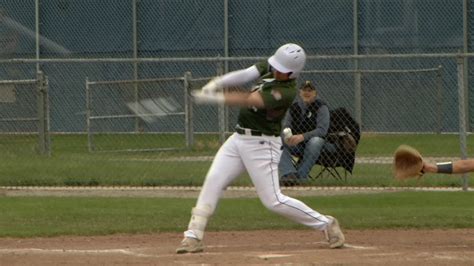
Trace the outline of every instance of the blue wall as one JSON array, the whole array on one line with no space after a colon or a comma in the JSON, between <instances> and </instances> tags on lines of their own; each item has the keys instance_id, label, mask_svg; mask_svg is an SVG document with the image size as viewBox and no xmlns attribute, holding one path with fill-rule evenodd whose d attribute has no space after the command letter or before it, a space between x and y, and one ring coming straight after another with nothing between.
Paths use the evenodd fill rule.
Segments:
<instances>
[{"instance_id":1,"label":"blue wall","mask_svg":"<svg viewBox=\"0 0 474 266\"><path fill-rule=\"evenodd\" d=\"M301 0L297 1L277 0L229 0L229 56L270 56L279 45L288 42L301 43L309 55L328 54L353 54L353 2L348 0ZM451 53L459 51L463 46L462 23L462 0L381 0L377 1L361 0L359 10L359 54L402 53ZM107 57L130 58L133 54L132 31L132 0L110 0L106 1L86 0L43 0L40 6L41 35L72 51L69 55L60 54L47 46L41 46L41 57L46 58L103 58ZM139 57L211 57L224 55L224 1L208 0L140 0L137 7L138 23ZM41 64L50 80L52 131L85 131L85 79L96 80L129 79L133 77L132 64L116 63L102 64L80 63L73 64L55 63ZM396 78L397 82L389 74L377 76L366 75L363 80L364 92L363 96L364 126L366 130L389 131L432 130L436 122L430 121L415 127L410 123L401 126L397 121L410 117L398 110L399 106L386 106L392 102L386 95L397 96L397 90L408 98L432 96L433 75L411 75ZM456 131L457 106L456 65L452 59L419 59L392 59L362 60L359 65L366 69L402 69L431 68L443 64L443 97L444 103L442 127L443 131ZM302 78L315 80L323 97L329 101L332 107L345 106L352 110L353 96L353 79L349 74L325 75L306 74ZM154 63L139 64L139 77L180 77L187 71L191 71L194 77L210 77L216 74L216 64L211 62L194 63L186 62ZM1 0L0 4L14 20L34 31L34 1L24 0L15 1ZM351 69L353 65L351 60L309 60L306 69ZM34 40L20 32L20 42L12 57L34 58ZM196 129L216 129L214 118L200 121L196 115ZM35 69L34 65L21 66L16 76L31 78ZM254 62L230 63L230 70L248 66ZM429 101L421 110L436 113ZM11 72L2 71L2 75L11 77ZM169 123L172 130L182 130ZM417 116L412 121L421 121Z\"/></svg>"}]
</instances>

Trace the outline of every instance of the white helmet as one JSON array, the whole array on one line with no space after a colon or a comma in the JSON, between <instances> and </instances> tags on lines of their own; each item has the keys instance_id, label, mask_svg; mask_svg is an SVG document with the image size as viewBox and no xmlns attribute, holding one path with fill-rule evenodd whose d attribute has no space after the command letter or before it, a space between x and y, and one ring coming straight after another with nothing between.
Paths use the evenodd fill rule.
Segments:
<instances>
[{"instance_id":1,"label":"white helmet","mask_svg":"<svg viewBox=\"0 0 474 266\"><path fill-rule=\"evenodd\" d=\"M287 73L292 72L292 75L290 75L290 78L295 78L303 69L305 64L306 56L303 48L296 44L289 43L279 47L275 54L268 59L268 63L274 68L278 71L282 73Z\"/></svg>"}]
</instances>

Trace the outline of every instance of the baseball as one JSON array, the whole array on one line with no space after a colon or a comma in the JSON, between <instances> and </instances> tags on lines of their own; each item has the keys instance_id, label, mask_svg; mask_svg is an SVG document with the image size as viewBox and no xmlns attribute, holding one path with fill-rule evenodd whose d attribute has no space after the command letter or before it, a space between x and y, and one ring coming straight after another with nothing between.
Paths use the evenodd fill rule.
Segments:
<instances>
[{"instance_id":1,"label":"baseball","mask_svg":"<svg viewBox=\"0 0 474 266\"><path fill-rule=\"evenodd\" d=\"M293 136L291 129L289 128L285 128L283 131L284 139L286 140Z\"/></svg>"}]
</instances>

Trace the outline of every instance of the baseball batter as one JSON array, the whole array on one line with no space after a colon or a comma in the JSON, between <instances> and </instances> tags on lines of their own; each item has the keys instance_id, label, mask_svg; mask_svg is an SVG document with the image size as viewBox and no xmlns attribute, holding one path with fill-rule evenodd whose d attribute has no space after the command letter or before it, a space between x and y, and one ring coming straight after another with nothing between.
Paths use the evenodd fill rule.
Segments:
<instances>
[{"instance_id":1,"label":"baseball batter","mask_svg":"<svg viewBox=\"0 0 474 266\"><path fill-rule=\"evenodd\" d=\"M298 45L290 43L282 46L266 61L258 63L248 68L228 73L222 76L214 78L199 91L193 92L195 102L203 104L224 104L236 106L241 106L235 133L228 138L218 151L208 172L196 205L192 210L191 220L177 253L192 253L204 251L202 241L208 220L215 211L218 201L227 186L246 169L255 187L261 201L268 209L289 219L317 230L326 230L330 247L335 248L342 247L345 241L344 236L339 227L338 221L333 217L323 215L312 209L302 202L282 194L279 184L278 166L280 158L282 142L280 137L281 127L281 121L292 102L297 92L295 79L304 68L306 57L304 50ZM224 92L223 88L240 86L259 79L263 81L250 92Z\"/></svg>"}]
</instances>

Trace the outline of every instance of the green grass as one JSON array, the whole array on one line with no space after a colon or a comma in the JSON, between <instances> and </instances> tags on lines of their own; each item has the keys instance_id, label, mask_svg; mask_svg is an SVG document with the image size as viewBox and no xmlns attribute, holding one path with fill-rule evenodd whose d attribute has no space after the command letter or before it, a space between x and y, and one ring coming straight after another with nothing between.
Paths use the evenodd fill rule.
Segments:
<instances>
[{"instance_id":1,"label":"green grass","mask_svg":"<svg viewBox=\"0 0 474 266\"><path fill-rule=\"evenodd\" d=\"M52 140L52 157L38 155L36 151L37 136L23 136L2 135L0 139L2 169L0 173L0 186L36 185L49 186L63 185L72 186L119 185L146 186L178 185L185 186L201 185L211 163L210 161L187 161L182 158L200 156L214 156L219 146L218 136L214 135L195 135L195 145L190 149L171 151L131 152L87 152L87 135L53 135ZM391 134L364 134L357 151L357 157L386 157L391 156L396 147L402 143L413 145L421 151L424 156L448 156L459 157L459 139L458 135L438 134L397 135ZM356 164L353 175L349 177L347 182L341 182L331 178L322 178L309 183L309 185L332 186L348 185L353 186L460 186L461 182L457 176L427 176L420 180L414 180L404 183L397 182L392 179L390 164ZM111 149L184 147L184 136L174 134L150 135L145 134L140 136L118 135L99 135L95 137L96 149ZM249 178L245 174L235 181L235 185L251 185ZM472 155L474 147L469 146L468 153ZM468 143L473 140L473 136L468 135Z\"/></svg>"},{"instance_id":2,"label":"green grass","mask_svg":"<svg viewBox=\"0 0 474 266\"><path fill-rule=\"evenodd\" d=\"M357 155L364 156L392 156L395 149L401 144L406 144L416 147L425 156L445 156L460 157L460 144L459 135L453 134L363 134L357 151ZM467 144L474 142L474 135L467 135ZM468 145L468 154L474 154L474 146Z\"/></svg>"},{"instance_id":3,"label":"green grass","mask_svg":"<svg viewBox=\"0 0 474 266\"><path fill-rule=\"evenodd\" d=\"M44 197L0 197L0 237L30 237L68 235L103 235L121 233L133 234L138 233L177 232L185 230L189 221L191 208L195 203L195 199L154 198L110 198ZM474 228L474 194L470 192L398 192L394 193L368 194L299 198L307 204L322 213L334 215L338 218L345 229L410 228ZM305 227L290 221L265 209L257 198L249 199L223 199L209 224L208 231L276 229L304 229Z\"/></svg>"},{"instance_id":4,"label":"green grass","mask_svg":"<svg viewBox=\"0 0 474 266\"><path fill-rule=\"evenodd\" d=\"M367 186L394 187L461 187L463 181L461 175L428 174L418 179L408 179L403 181L397 180L392 177L392 166L386 164L380 165L356 164L352 175L348 175L346 180L337 180L327 174L325 174L316 180L312 180L306 185L311 186L351 186L360 187ZM320 166L315 166L310 174L314 177L317 176ZM474 176L467 175L469 185L474 183ZM344 177L344 173L340 171L341 176Z\"/></svg>"}]
</instances>

